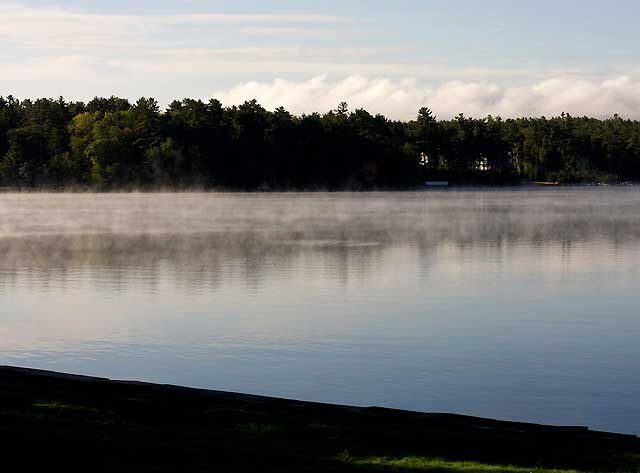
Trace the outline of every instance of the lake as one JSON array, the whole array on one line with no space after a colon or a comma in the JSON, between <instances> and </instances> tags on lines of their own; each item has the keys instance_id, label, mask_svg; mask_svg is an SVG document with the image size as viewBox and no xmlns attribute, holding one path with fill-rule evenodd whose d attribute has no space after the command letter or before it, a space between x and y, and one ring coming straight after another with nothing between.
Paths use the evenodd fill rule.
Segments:
<instances>
[{"instance_id":1,"label":"lake","mask_svg":"<svg viewBox=\"0 0 640 473\"><path fill-rule=\"evenodd\" d=\"M577 424L605 430L640 434L640 196L639 188L576 188L353 193L0 194L0 364L345 404L382 406L432 412L446 412L554 424Z\"/></svg>"}]
</instances>

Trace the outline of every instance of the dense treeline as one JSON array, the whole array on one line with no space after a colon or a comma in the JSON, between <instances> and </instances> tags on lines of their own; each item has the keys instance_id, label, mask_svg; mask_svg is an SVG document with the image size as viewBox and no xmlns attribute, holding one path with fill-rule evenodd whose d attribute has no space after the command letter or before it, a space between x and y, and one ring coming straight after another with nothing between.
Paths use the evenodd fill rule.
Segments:
<instances>
[{"instance_id":1,"label":"dense treeline","mask_svg":"<svg viewBox=\"0 0 640 473\"><path fill-rule=\"evenodd\" d=\"M204 101L187 99L173 102L163 113L154 99L142 98L134 104L119 98L96 98L87 103L45 99L20 101L10 96L0 99L0 183L10 187L71 186L106 188L198 186L241 189L366 188L412 187L428 180L448 180L456 182L516 182L521 180L570 182L604 180L636 180L640 178L640 122L615 117L605 120L572 117L507 119L496 118L474 119L460 115L453 120L439 121L424 107L415 120L407 122L393 121L360 109L350 112L344 103L331 113L294 116L281 107L271 113L254 101L226 108L217 100Z\"/></svg>"}]
</instances>

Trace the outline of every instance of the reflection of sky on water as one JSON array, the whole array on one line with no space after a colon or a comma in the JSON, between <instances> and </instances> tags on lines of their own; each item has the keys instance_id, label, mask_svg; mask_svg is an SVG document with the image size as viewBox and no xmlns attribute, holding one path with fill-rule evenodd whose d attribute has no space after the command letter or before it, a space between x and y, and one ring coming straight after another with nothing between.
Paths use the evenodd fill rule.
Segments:
<instances>
[{"instance_id":1,"label":"reflection of sky on water","mask_svg":"<svg viewBox=\"0 0 640 473\"><path fill-rule=\"evenodd\" d=\"M0 363L343 403L374 404L430 411L446 411L554 423L587 424L593 427L640 433L640 348L636 347L640 330L638 282L640 257L640 193L633 189L572 189L541 191L492 191L352 194L0 195L0 307Z\"/></svg>"}]
</instances>

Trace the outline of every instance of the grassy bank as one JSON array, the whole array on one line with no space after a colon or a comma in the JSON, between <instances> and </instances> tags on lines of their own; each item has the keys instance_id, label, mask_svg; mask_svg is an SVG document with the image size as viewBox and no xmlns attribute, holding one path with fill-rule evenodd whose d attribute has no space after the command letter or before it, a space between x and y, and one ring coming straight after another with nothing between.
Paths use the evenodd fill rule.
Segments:
<instances>
[{"instance_id":1,"label":"grassy bank","mask_svg":"<svg viewBox=\"0 0 640 473\"><path fill-rule=\"evenodd\" d=\"M407 472L509 472L514 473L562 471L640 472L640 440L635 437L595 432L576 427L554 427L506 422L444 414L424 414L375 408L358 408L292 401L221 392L137 383L120 382L6 367L0 369L0 442L4 466L12 464L24 471L39 469L128 472L219 471L336 471L353 472L376 471Z\"/></svg>"}]
</instances>

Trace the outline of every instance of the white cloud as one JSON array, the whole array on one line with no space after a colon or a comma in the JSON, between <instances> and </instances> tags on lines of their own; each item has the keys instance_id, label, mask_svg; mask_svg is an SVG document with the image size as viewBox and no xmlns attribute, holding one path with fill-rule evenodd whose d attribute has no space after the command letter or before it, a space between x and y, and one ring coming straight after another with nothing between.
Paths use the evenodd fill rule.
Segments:
<instances>
[{"instance_id":1,"label":"white cloud","mask_svg":"<svg viewBox=\"0 0 640 473\"><path fill-rule=\"evenodd\" d=\"M149 46L158 43L158 38L154 36L154 42L148 41L154 34L180 31L181 27L197 28L218 25L229 25L241 28L251 28L255 34L263 34L303 35L307 34L308 25L336 25L353 23L359 21L353 18L318 15L288 14L277 15L269 14L186 14L164 15L123 15L86 13L77 10L54 7L43 7L37 8L12 3L0 5L0 40L8 41L15 46L40 48L73 47L83 46L89 49L101 46L116 47L125 45L138 49L142 40ZM310 29L311 35L317 35L320 30ZM331 33L332 29L325 29L325 33Z\"/></svg>"},{"instance_id":2,"label":"white cloud","mask_svg":"<svg viewBox=\"0 0 640 473\"><path fill-rule=\"evenodd\" d=\"M164 14L135 15L86 13L75 9L51 6L45 7L32 7L17 3L5 3L0 5L0 13L4 19L9 20L1 27L16 30L15 23L20 22L27 24L36 22L43 24L50 22L76 22L80 20L91 23L98 22L102 23L128 25L141 22L165 25L208 23L233 23L237 24L256 23L292 23L301 24L308 23L312 24L325 23L349 23L362 22L362 20L350 17L307 14L228 14L224 13Z\"/></svg>"},{"instance_id":3,"label":"white cloud","mask_svg":"<svg viewBox=\"0 0 640 473\"><path fill-rule=\"evenodd\" d=\"M270 110L281 105L294 113L324 112L334 108L342 101L348 102L351 109L364 108L373 113L382 113L392 118L407 119L415 117L418 109L423 106L429 106L440 118L449 118L461 113L469 116L482 117L489 115L508 117L531 116L554 116L564 112L577 116L609 117L616 113L624 117L640 119L640 79L622 76L599 81L591 81L569 77L559 77L548 79L526 86L516 86L506 87L487 82L459 81L448 81L433 87L419 84L415 79L396 80L355 75L342 80L333 81L324 76L319 76L306 81L293 81L278 79L271 82L246 82L233 87L215 92L213 96L228 105L237 104L254 98Z\"/></svg>"},{"instance_id":4,"label":"white cloud","mask_svg":"<svg viewBox=\"0 0 640 473\"><path fill-rule=\"evenodd\" d=\"M334 38L338 36L343 37L361 37L363 33L357 30L328 28L327 27L319 28L312 28L306 26L297 26L291 27L277 26L267 27L261 26L241 27L238 32L245 35L273 37L298 37L302 38L317 37L325 37Z\"/></svg>"}]
</instances>

